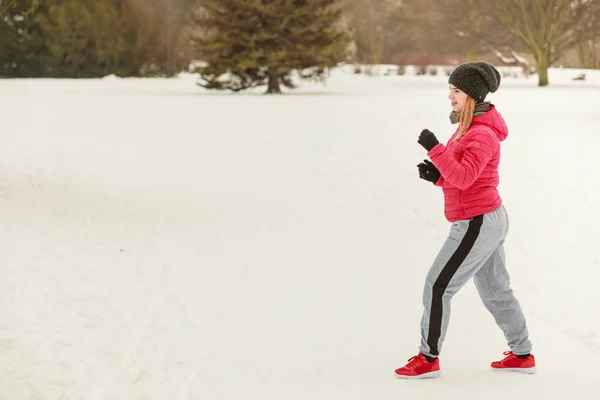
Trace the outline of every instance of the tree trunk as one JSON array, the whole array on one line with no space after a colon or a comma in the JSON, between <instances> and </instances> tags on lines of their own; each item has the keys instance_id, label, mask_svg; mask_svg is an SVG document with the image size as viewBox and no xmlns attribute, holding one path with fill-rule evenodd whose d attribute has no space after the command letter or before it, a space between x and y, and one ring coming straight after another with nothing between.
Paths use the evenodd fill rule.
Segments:
<instances>
[{"instance_id":1,"label":"tree trunk","mask_svg":"<svg viewBox=\"0 0 600 400\"><path fill-rule=\"evenodd\" d=\"M548 76L548 69L549 55L545 54L542 52L536 55L537 68L539 80L538 85L541 87L549 85Z\"/></svg>"},{"instance_id":2,"label":"tree trunk","mask_svg":"<svg viewBox=\"0 0 600 400\"><path fill-rule=\"evenodd\" d=\"M595 43L591 40L588 40L581 43L577 46L578 54L581 64L582 68L589 69L595 69L597 66L597 55Z\"/></svg>"},{"instance_id":3,"label":"tree trunk","mask_svg":"<svg viewBox=\"0 0 600 400\"><path fill-rule=\"evenodd\" d=\"M474 56L474 51L473 47L469 47L468 51L467 52L467 61L470 62L475 61Z\"/></svg>"},{"instance_id":4,"label":"tree trunk","mask_svg":"<svg viewBox=\"0 0 600 400\"><path fill-rule=\"evenodd\" d=\"M281 91L279 79L279 75L274 71L269 71L268 89L267 90L266 94L278 94L282 93Z\"/></svg>"}]
</instances>

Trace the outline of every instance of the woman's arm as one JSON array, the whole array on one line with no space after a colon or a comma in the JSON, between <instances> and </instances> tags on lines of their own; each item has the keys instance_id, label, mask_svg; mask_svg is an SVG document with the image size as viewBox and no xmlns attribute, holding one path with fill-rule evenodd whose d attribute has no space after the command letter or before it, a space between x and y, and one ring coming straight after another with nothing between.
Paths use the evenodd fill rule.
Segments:
<instances>
[{"instance_id":1,"label":"woman's arm","mask_svg":"<svg viewBox=\"0 0 600 400\"><path fill-rule=\"evenodd\" d=\"M428 155L433 163L438 169L442 177L435 184L440 187L444 180L456 187L462 190L466 189L471 186L479 176L491 158L498 145L498 139L494 132L486 128L481 129L479 127L468 135L462 136L465 141L465 149L461 162L457 161L451 153L446 148L442 143L438 144L429 151Z\"/></svg>"}]
</instances>

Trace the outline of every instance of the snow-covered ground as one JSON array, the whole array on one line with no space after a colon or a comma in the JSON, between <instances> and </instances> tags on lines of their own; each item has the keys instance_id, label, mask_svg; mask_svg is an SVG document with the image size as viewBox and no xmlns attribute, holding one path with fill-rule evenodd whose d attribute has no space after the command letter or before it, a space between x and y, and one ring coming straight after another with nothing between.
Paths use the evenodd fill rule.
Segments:
<instances>
[{"instance_id":1,"label":"snow-covered ground","mask_svg":"<svg viewBox=\"0 0 600 400\"><path fill-rule=\"evenodd\" d=\"M550 87L538 88L535 79L505 79L499 92L489 96L509 122L510 136L503 146L500 189L512 222L506 248L512 284L527 317L540 373L531 376L492 372L488 365L506 350L503 336L481 303L471 282L455 297L449 333L441 355L442 378L415 382L396 379L392 372L418 351L422 285L428 268L450 229L443 217L441 190L417 178L416 165L426 156L416 140L422 128L429 128L445 141L451 134L446 76L393 76L369 78L336 71L326 85L304 83L295 93L276 97L252 93L207 93L194 86L192 75L171 80L117 79L89 80L0 80L0 400L348 400L424 398L475 399L600 397L595 368L600 354L600 227L598 147L600 143L600 72L591 72L585 82L573 82L573 71L552 70Z\"/></svg>"}]
</instances>

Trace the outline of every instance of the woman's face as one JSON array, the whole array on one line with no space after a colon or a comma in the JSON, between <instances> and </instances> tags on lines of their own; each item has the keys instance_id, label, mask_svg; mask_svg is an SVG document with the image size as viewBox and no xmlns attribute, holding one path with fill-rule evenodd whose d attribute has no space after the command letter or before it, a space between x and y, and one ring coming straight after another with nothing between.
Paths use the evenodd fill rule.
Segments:
<instances>
[{"instance_id":1,"label":"woman's face","mask_svg":"<svg viewBox=\"0 0 600 400\"><path fill-rule=\"evenodd\" d=\"M449 86L450 92L448 97L451 101L452 110L456 112L461 112L464 108L467 102L468 95L460 90L454 86L450 84Z\"/></svg>"}]
</instances>

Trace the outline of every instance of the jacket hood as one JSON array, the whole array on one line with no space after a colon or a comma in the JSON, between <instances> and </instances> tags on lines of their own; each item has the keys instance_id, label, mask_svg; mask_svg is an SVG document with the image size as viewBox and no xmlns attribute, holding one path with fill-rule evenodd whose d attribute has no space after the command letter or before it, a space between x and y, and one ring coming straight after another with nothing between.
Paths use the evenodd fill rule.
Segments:
<instances>
[{"instance_id":1,"label":"jacket hood","mask_svg":"<svg viewBox=\"0 0 600 400\"><path fill-rule=\"evenodd\" d=\"M500 113L499 113L494 105L491 105L489 110L482 114L473 117L472 125L484 125L492 128L498 137L500 141L504 141L508 135L508 129L504 119Z\"/></svg>"}]
</instances>

